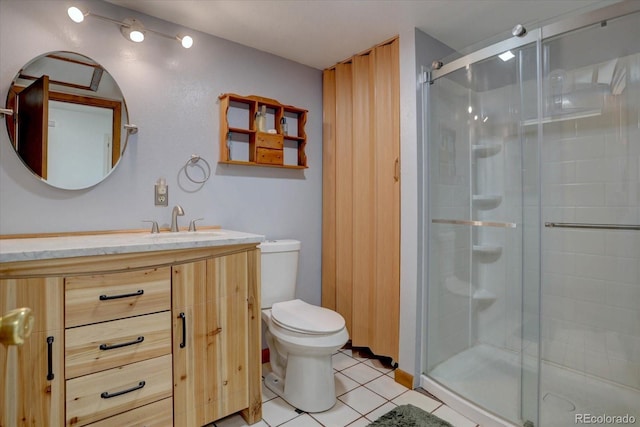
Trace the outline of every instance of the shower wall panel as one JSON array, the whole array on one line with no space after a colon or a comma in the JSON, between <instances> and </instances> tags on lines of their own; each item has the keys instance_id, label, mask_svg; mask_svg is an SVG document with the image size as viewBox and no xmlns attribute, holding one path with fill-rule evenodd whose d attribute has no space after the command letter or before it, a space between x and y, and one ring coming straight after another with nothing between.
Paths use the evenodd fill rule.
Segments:
<instances>
[{"instance_id":1,"label":"shower wall panel","mask_svg":"<svg viewBox=\"0 0 640 427\"><path fill-rule=\"evenodd\" d=\"M543 232L543 358L554 363L640 390L640 232L632 231L546 228ZM550 222L617 224L640 224L640 118L638 108L640 104L640 54L629 56L563 73L565 85L573 83L575 92L578 79L603 80L597 96L588 109L578 113L575 118L545 123L543 149L543 220Z\"/></svg>"},{"instance_id":2,"label":"shower wall panel","mask_svg":"<svg viewBox=\"0 0 640 427\"><path fill-rule=\"evenodd\" d=\"M428 337L429 366L432 367L469 347L473 340L470 327L471 286L470 282L471 246L471 232L470 228L444 224L433 224L431 229L433 242L430 255L434 260L429 271L429 280L433 284L428 290L428 300L430 315L427 323ZM445 81L442 87L434 87L432 93L433 99L439 104L433 122L432 136L438 143L430 147L430 155L431 205L435 207L431 212L432 218L446 218L469 219L471 198L469 171L469 129L466 123L469 91L454 82Z\"/></svg>"}]
</instances>

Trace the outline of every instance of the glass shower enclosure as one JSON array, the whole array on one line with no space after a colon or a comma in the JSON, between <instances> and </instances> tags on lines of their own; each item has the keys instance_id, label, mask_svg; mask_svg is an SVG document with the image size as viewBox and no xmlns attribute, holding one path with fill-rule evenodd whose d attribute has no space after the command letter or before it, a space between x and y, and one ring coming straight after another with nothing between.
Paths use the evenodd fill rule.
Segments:
<instances>
[{"instance_id":1,"label":"glass shower enclosure","mask_svg":"<svg viewBox=\"0 0 640 427\"><path fill-rule=\"evenodd\" d=\"M547 25L459 58L430 73L430 82L424 85L426 154L422 165L426 206L421 215L425 231L425 312L422 386L442 397L443 389L451 406L476 408L487 424L562 427L595 421L605 425L608 417L633 417L640 424L640 4L624 2L564 22Z\"/></svg>"}]
</instances>

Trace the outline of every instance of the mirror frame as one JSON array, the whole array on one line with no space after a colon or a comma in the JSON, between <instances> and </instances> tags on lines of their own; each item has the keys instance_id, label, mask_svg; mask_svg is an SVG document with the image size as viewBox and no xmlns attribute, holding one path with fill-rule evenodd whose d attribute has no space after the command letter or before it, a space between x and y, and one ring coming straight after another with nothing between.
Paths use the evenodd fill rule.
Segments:
<instances>
[{"instance_id":1,"label":"mirror frame","mask_svg":"<svg viewBox=\"0 0 640 427\"><path fill-rule=\"evenodd\" d=\"M16 154L25 167L38 179L53 187L66 190L80 190L90 188L105 180L117 167L125 153L130 133L136 133L128 128L128 110L123 92L111 74L99 63L86 55L69 51L51 51L35 57L22 67L15 76L8 91L6 103L6 108L13 110L15 114L5 116L8 135L10 143ZM46 163L41 169L45 173L39 173L32 168L18 151L16 134L18 128L19 112L15 110L18 94L32 85L25 86L17 83L19 79L33 80L34 82L46 76L47 93L45 102L54 101L112 110L111 149L111 164L109 170L103 174L100 179L88 181L84 184L75 187L68 187L57 185L47 180ZM40 76L25 76L23 73L26 68L45 58L56 59L94 68L93 74L90 85L82 85L51 80L44 74ZM99 83L105 72L112 80L114 88L119 92L120 100L104 98L90 95L97 91ZM60 92L60 87L73 87L73 92ZM50 84L58 85L56 89L47 89ZM86 58L86 62L68 56ZM48 108L44 114L48 123Z\"/></svg>"}]
</instances>

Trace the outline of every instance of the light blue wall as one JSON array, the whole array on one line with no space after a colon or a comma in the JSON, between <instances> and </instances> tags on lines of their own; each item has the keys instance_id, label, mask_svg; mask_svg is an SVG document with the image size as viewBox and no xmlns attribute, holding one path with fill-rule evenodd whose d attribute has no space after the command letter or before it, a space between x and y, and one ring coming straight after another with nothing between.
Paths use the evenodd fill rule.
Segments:
<instances>
[{"instance_id":1,"label":"light blue wall","mask_svg":"<svg viewBox=\"0 0 640 427\"><path fill-rule=\"evenodd\" d=\"M0 97L3 106L11 82L19 69L33 58L46 52L60 50L74 51L93 58L113 75L125 95L131 122L139 126L139 133L132 139L118 168L103 182L88 190L68 191L52 188L33 177L20 162L12 148L3 123L0 130L0 234L142 228L141 219L155 219L168 226L172 205L181 204L185 210L182 225L192 218L205 217L204 224L219 224L226 228L263 234L270 238L294 238L302 241L298 296L312 303L320 304L321 287L322 85L321 71L209 35L193 31L195 46L187 50L165 38L149 35L143 44L135 44L124 39L116 25L90 18L81 24L74 24L65 14L70 2L53 0L0 0ZM227 92L268 97L309 110L307 126L309 169L302 171L271 168L218 165L219 94ZM148 27L168 34L176 34L184 28L97 0L73 2L80 7L117 20L135 16ZM193 153L199 154L212 165L211 179L199 190L186 182L180 170ZM160 177L166 178L169 188L169 208L155 207L153 203L153 184Z\"/></svg>"},{"instance_id":2,"label":"light blue wall","mask_svg":"<svg viewBox=\"0 0 640 427\"><path fill-rule=\"evenodd\" d=\"M400 88L401 110L401 253L400 278L400 301L399 368L414 376L414 386L419 385L421 366L420 353L426 334L422 317L427 313L422 306L423 302L422 282L423 254L421 244L423 228L419 226L423 199L419 164L422 160L423 148L423 110L421 93L422 87L418 79L422 66L430 67L432 60L443 58L453 50L418 29L408 28L400 34Z\"/></svg>"}]
</instances>

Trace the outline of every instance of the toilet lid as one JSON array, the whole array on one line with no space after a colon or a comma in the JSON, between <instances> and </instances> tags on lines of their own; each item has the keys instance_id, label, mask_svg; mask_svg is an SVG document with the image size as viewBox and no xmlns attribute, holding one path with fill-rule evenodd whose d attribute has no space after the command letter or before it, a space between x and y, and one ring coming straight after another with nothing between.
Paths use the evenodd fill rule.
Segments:
<instances>
[{"instance_id":1,"label":"toilet lid","mask_svg":"<svg viewBox=\"0 0 640 427\"><path fill-rule=\"evenodd\" d=\"M311 334L328 334L340 331L345 327L345 320L341 315L331 310L309 304L299 299L289 301L274 303L271 310L272 319L279 325L290 330Z\"/></svg>"}]
</instances>

